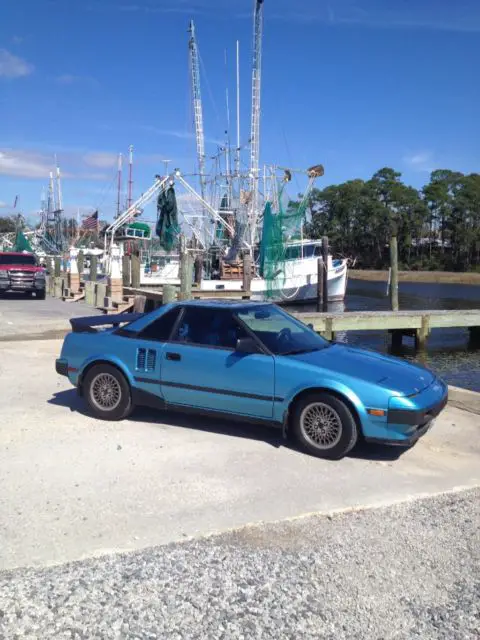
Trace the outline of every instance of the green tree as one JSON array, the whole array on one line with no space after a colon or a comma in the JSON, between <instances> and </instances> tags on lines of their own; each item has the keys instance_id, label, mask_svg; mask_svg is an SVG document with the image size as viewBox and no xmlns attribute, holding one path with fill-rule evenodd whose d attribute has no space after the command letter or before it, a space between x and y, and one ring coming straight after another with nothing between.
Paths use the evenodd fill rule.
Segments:
<instances>
[{"instance_id":1,"label":"green tree","mask_svg":"<svg viewBox=\"0 0 480 640\"><path fill-rule=\"evenodd\" d=\"M387 247L392 233L397 233L399 248L399 259L405 269L447 269L465 270L478 268L480 249L480 174L464 175L460 173L442 169L433 172L429 183L420 191L402 183L401 174L391 168L385 167L376 172L369 181L355 180L313 191L310 203L311 220L305 232L311 237L317 238L328 234L334 251L342 255L357 259L359 266L366 268L385 268L389 263Z\"/></svg>"},{"instance_id":2,"label":"green tree","mask_svg":"<svg viewBox=\"0 0 480 640\"><path fill-rule=\"evenodd\" d=\"M11 216L3 216L5 217L0 217L0 233L12 233L16 231L16 223L15 219Z\"/></svg>"}]
</instances>

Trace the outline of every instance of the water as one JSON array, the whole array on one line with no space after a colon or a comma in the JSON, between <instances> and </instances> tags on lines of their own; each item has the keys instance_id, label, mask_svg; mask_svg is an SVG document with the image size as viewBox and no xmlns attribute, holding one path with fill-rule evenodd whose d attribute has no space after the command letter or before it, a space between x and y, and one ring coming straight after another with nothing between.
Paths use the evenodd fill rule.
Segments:
<instances>
[{"instance_id":1,"label":"water","mask_svg":"<svg viewBox=\"0 0 480 640\"><path fill-rule=\"evenodd\" d=\"M389 346L388 334L382 331L350 332L337 335L337 340L383 352L390 352L407 359L417 361L435 371L450 384L480 392L480 349L475 349L469 345L469 332L465 329L433 329L429 338L427 351L423 353L415 353L413 338L404 338L404 344L400 351L391 352ZM442 309L447 310L476 309L480 308L480 287L469 285L414 283L399 283L399 301L401 310L419 310ZM345 304L332 303L328 309L333 312L352 311L390 310L389 299L386 295L386 283L349 280Z\"/></svg>"}]
</instances>

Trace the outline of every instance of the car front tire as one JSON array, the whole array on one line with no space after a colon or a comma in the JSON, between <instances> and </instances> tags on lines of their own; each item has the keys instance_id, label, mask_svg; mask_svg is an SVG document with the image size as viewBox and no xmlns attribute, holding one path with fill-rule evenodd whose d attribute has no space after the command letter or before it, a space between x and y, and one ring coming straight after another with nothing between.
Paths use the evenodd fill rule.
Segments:
<instances>
[{"instance_id":1,"label":"car front tire","mask_svg":"<svg viewBox=\"0 0 480 640\"><path fill-rule=\"evenodd\" d=\"M38 300L45 300L46 298L46 290L39 290L35 292L35 298Z\"/></svg>"},{"instance_id":2,"label":"car front tire","mask_svg":"<svg viewBox=\"0 0 480 640\"><path fill-rule=\"evenodd\" d=\"M296 404L292 413L292 433L300 447L305 451L317 457L335 460L342 458L350 452L356 444L358 437L358 428L354 417L347 404L334 395L324 392L312 392L302 397Z\"/></svg>"},{"instance_id":3,"label":"car front tire","mask_svg":"<svg viewBox=\"0 0 480 640\"><path fill-rule=\"evenodd\" d=\"M133 408L130 389L129 385L125 377L116 367L106 364L100 364L92 367L85 376L82 386L83 394L89 407L95 416L103 420L114 421L119 421L125 419L131 412Z\"/></svg>"}]
</instances>

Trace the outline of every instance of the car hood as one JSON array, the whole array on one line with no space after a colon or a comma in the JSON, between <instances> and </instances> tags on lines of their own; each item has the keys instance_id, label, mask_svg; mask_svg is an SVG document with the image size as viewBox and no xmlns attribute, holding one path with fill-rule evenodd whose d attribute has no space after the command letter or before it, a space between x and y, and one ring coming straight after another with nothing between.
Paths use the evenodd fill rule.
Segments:
<instances>
[{"instance_id":1,"label":"car hood","mask_svg":"<svg viewBox=\"0 0 480 640\"><path fill-rule=\"evenodd\" d=\"M418 393L432 384L435 378L431 372L423 368L409 363L403 360L383 355L375 352L339 344L333 344L332 346L324 350L293 356L296 360L300 360L311 365L334 372L378 385L402 395L409 396Z\"/></svg>"},{"instance_id":2,"label":"car hood","mask_svg":"<svg viewBox=\"0 0 480 640\"><path fill-rule=\"evenodd\" d=\"M43 268L38 266L26 264L25 265L21 264L0 264L0 270L3 271L7 270L10 271L21 270L19 271L36 272L43 271Z\"/></svg>"}]
</instances>

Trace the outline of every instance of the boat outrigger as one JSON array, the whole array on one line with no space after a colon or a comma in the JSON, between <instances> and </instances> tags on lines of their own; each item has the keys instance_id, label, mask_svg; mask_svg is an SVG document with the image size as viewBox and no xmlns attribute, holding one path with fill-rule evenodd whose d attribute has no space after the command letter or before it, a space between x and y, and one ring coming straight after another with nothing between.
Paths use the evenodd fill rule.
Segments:
<instances>
[{"instance_id":1,"label":"boat outrigger","mask_svg":"<svg viewBox=\"0 0 480 640\"><path fill-rule=\"evenodd\" d=\"M317 298L318 258L321 254L321 242L303 237L309 200L316 180L324 175L323 166L317 164L304 172L267 165L260 171L260 145L262 50L264 0L255 0L251 132L248 144L242 147L240 134L239 91L239 46L237 42L237 144L233 148L228 138L213 158L213 172L207 173L198 47L194 22L190 23L189 48L197 155L198 173L190 177L177 169L167 175L156 177L152 186L112 222L105 233L105 250L108 259L114 245L119 243L123 252L135 251L143 255L141 285L180 284L180 239L183 234L182 249L190 253L201 266L201 277L196 280L203 291L241 290L244 279L244 262L252 270L250 287L253 299L283 302L306 302ZM328 300L344 300L347 281L347 260L328 256ZM292 173L302 173L307 183L301 202L290 203L284 190L292 178ZM137 222L145 206L157 198L156 251L155 240L144 224ZM242 163L242 150L249 149L249 161L246 169ZM176 197L180 189L187 197Z\"/></svg>"}]
</instances>

